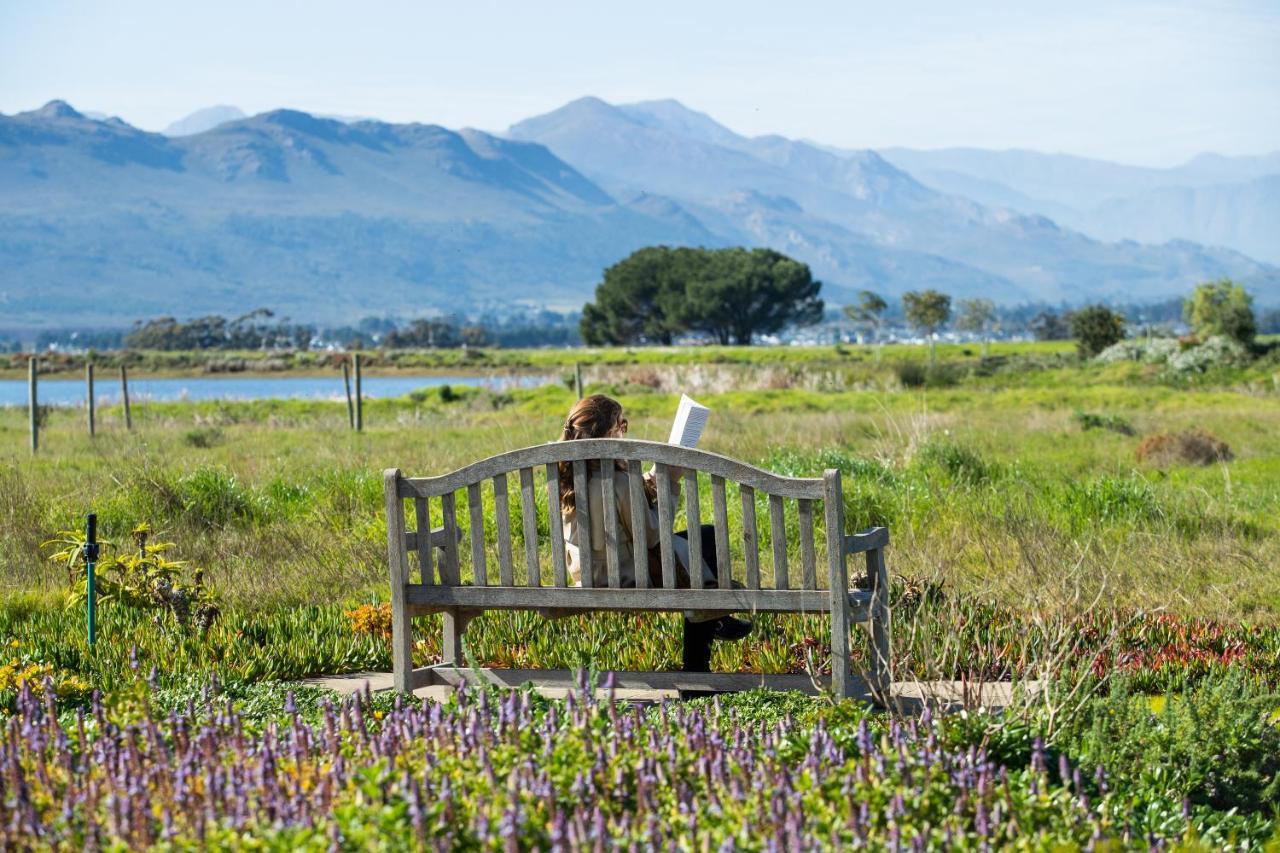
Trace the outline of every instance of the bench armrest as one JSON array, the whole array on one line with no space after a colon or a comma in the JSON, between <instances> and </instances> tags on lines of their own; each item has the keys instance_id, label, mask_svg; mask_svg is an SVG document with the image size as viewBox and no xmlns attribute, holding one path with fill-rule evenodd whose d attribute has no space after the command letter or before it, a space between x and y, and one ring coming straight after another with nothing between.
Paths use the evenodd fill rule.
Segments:
<instances>
[{"instance_id":1,"label":"bench armrest","mask_svg":"<svg viewBox=\"0 0 1280 853\"><path fill-rule=\"evenodd\" d=\"M858 533L851 534L844 536L844 548L846 555L885 548L889 543L889 534L886 527L875 527Z\"/></svg>"}]
</instances>

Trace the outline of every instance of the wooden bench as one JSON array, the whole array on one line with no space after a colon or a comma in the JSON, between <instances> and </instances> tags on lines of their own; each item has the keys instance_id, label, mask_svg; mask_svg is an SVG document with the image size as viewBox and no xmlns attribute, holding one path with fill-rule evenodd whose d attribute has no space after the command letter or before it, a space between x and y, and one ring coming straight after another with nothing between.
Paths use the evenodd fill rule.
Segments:
<instances>
[{"instance_id":1,"label":"wooden bench","mask_svg":"<svg viewBox=\"0 0 1280 853\"><path fill-rule=\"evenodd\" d=\"M840 472L828 469L821 478L782 477L714 453L655 442L619 439L589 439L545 444L504 453L437 477L404 477L398 468L384 471L392 602L394 688L406 692L431 684L455 684L463 667L462 640L467 621L484 610L683 611L830 613L833 663L830 687L839 698L857 695L849 653L850 627L863 622L871 634L871 658L865 681L875 699L885 700L891 683L888 583L884 552L889 540L885 527L845 536ZM591 525L586 518L577 527L583 586L569 586L559 503L557 462L572 463L575 493L585 495L589 462L598 461L602 476L607 587L593 588ZM635 530L645 531L641 465L652 462L656 469L662 586L651 584L646 547L633 548L635 588L622 587L617 545L621 534L612 482L615 460L626 463ZM704 589L700 571L691 572L691 588L677 589L672 529L679 497L666 470L681 467L688 530L699 531L705 504L698 485L709 480L718 576L740 579L743 588ZM413 669L411 618L433 612L444 613L442 664ZM767 504L773 572L762 572L756 500ZM848 556L864 552L867 572L865 589L849 585ZM730 488L735 483L742 514L736 537L730 529ZM486 484L492 488L493 539L488 538L483 500ZM787 501L796 501L794 543L787 535ZM466 492L467 536L459 526L458 492ZM702 560L700 535L687 538L692 563ZM508 475L517 477L518 508L513 509ZM438 500L442 526L431 528L431 506ZM711 674L711 687L730 683L728 674ZM740 560L732 559L730 542L740 543ZM540 542L539 525L549 531L549 543ZM798 573L791 567L792 555L799 555ZM411 578L411 563L417 563L418 579ZM578 512L585 516L590 508L580 501ZM522 535L513 536L513 517ZM818 504L823 522L819 540Z\"/></svg>"}]
</instances>

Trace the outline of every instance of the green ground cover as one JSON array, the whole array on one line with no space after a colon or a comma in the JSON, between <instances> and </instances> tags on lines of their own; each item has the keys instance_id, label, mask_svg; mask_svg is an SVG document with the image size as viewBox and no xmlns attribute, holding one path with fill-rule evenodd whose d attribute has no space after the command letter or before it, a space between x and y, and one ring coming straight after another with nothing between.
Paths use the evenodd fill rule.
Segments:
<instances>
[{"instance_id":1,"label":"green ground cover","mask_svg":"<svg viewBox=\"0 0 1280 853\"><path fill-rule=\"evenodd\" d=\"M1080 690L1055 713L1026 709L983 725L996 762L1030 774L1030 747L1000 752L999 739L1041 736L1072 762L1109 767L1113 797L1091 788L1083 812L1070 782L1017 781L1066 797L1053 815L1033 818L1010 800L1004 811L1045 829L1044 838L1085 843L1091 836L1178 839L1191 828L1218 846L1231 834L1257 844L1271 833L1275 769L1241 745L1236 782L1187 768L1212 765L1188 731L1229 724L1205 709L1227 686L1248 702L1230 713L1265 746L1276 728L1266 706L1280 682L1280 404L1267 364L1175 383L1139 365L1078 366L1058 347L991 362L943 349L942 373L904 385L898 354L849 356L849 365L788 350L726 350L723 363L662 362L663 352L587 372L590 386L619 396L629 411L632 437L663 438L681 388L715 410L703 446L785 474L814 477L830 466L842 470L851 529L883 523L891 528L896 666L901 678L1051 678ZM27 455L25 411L0 409L0 637L12 651L0 674L0 707L17 708L21 690L48 675L69 714L96 688L125 697L154 666L157 696L200 690L212 671L238 696L264 682L389 666L380 604L387 600L381 469L395 465L411 475L437 474L490 454L554 438L573 395L561 384L526 390L429 389L398 400L369 400L364 434L347 431L345 406L321 402L139 404L127 434L115 409L101 411L96 439L83 435L82 412L49 412L39 457ZM128 551L133 528L146 522L188 579L196 568L220 609L210 628L182 627L168 611L103 605L99 646L88 649L74 583L43 544L93 509L106 537ZM671 670L679 665L679 616L589 616L550 622L532 614L486 614L468 632L469 652L477 664ZM752 639L717 647L713 668L771 672L822 671L829 653L823 619L762 617ZM1149 435L1205 429L1230 445L1232 460L1203 465L1139 462L1137 449ZM440 654L435 622L424 618L415 655L420 665ZM1155 749L1191 751L1181 765L1161 761L1144 770L1137 757ZM1132 745L1112 747L1111 712L1123 720ZM355 808L342 825L351 838L374 817ZM767 715L794 699L737 699ZM547 359L537 367L572 365L565 353L527 354ZM531 822L531 840L550 830L550 811ZM815 705L793 736L811 736ZM879 831L888 834L893 810L886 801ZM1233 794L1254 784L1261 802ZM280 715L283 694L265 704ZM476 812L454 815L472 828ZM976 833L975 813L960 822Z\"/></svg>"}]
</instances>

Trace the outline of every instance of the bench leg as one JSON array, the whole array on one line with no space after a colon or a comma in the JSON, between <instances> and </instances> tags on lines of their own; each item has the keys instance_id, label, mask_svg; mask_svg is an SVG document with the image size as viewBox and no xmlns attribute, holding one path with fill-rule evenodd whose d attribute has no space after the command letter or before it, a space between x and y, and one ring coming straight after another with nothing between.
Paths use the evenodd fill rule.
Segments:
<instances>
[{"instance_id":1,"label":"bench leg","mask_svg":"<svg viewBox=\"0 0 1280 853\"><path fill-rule=\"evenodd\" d=\"M853 677L849 646L851 615L847 592L845 595L832 595L831 612L832 635L831 640L832 670L832 690L836 699L846 699L854 696Z\"/></svg>"},{"instance_id":2,"label":"bench leg","mask_svg":"<svg viewBox=\"0 0 1280 853\"><path fill-rule=\"evenodd\" d=\"M837 699L851 698L853 694L853 676L849 653L850 630L852 613L848 597L848 576L846 556L843 546L844 513L839 471L832 469L824 473L825 520L828 533L829 582L831 609L832 690Z\"/></svg>"},{"instance_id":3,"label":"bench leg","mask_svg":"<svg viewBox=\"0 0 1280 853\"><path fill-rule=\"evenodd\" d=\"M460 666L465 662L463 639L467 627L472 620L481 614L483 610L466 608L446 610L442 614L442 626L443 630L441 664Z\"/></svg>"},{"instance_id":4,"label":"bench leg","mask_svg":"<svg viewBox=\"0 0 1280 853\"><path fill-rule=\"evenodd\" d=\"M441 663L457 665L464 659L463 652L463 636L468 618L458 613L451 611L442 612L443 631Z\"/></svg>"},{"instance_id":5,"label":"bench leg","mask_svg":"<svg viewBox=\"0 0 1280 853\"><path fill-rule=\"evenodd\" d=\"M412 692L412 621L408 613L405 598L405 586L408 581L408 559L405 547L405 522L403 501L398 494L401 477L400 469L389 469L384 472L384 495L387 518L388 544L388 558L391 589L392 623L393 686L396 691L405 693Z\"/></svg>"},{"instance_id":6,"label":"bench leg","mask_svg":"<svg viewBox=\"0 0 1280 853\"><path fill-rule=\"evenodd\" d=\"M398 692L407 693L412 692L412 620L408 615L402 601L393 602L392 625L393 688Z\"/></svg>"},{"instance_id":7,"label":"bench leg","mask_svg":"<svg viewBox=\"0 0 1280 853\"><path fill-rule=\"evenodd\" d=\"M887 705L892 683L891 654L891 630L889 600L889 581L883 549L877 548L866 552L867 573L872 583L873 595L870 606L869 623L872 645L871 687L877 699Z\"/></svg>"}]
</instances>

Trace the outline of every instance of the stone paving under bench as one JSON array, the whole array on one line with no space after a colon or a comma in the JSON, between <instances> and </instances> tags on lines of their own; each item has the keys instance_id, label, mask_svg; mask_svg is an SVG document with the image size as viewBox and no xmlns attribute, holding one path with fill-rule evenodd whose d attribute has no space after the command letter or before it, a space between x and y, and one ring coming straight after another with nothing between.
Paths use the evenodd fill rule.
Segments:
<instances>
[{"instance_id":1,"label":"stone paving under bench","mask_svg":"<svg viewBox=\"0 0 1280 853\"><path fill-rule=\"evenodd\" d=\"M641 703L654 703L687 695L741 691L762 687L796 690L815 696L825 687L802 674L777 675L715 673L706 675L672 672L668 673L614 673L613 695L616 700ZM925 705L936 708L955 709L980 707L1003 708L1013 703L1016 687L1012 682L903 681L894 683L892 690L893 703L904 712L917 711ZM416 688L414 695L425 699L446 700L459 683L488 683L498 687L512 689L528 685L541 695L550 698L564 698L577 684L577 674L564 670L480 670L450 669L442 675L447 682ZM364 690L366 683L373 692L392 690L392 674L388 672L361 672L307 679L301 683L330 689L344 696ZM1019 687L1038 693L1041 682L1022 682ZM872 701L871 691L863 685L858 695L866 701ZM596 695L603 699L609 691L597 687Z\"/></svg>"}]
</instances>

